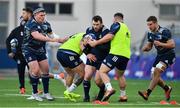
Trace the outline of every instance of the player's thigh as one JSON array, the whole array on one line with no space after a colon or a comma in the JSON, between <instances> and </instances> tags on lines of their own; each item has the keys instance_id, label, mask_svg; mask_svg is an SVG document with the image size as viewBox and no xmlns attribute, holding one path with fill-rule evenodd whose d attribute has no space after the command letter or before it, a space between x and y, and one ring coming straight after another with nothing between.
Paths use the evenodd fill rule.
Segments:
<instances>
[{"instance_id":1,"label":"player's thigh","mask_svg":"<svg viewBox=\"0 0 180 108\"><path fill-rule=\"evenodd\" d=\"M93 74L96 70L97 69L93 66L89 65L85 65L85 74L84 79L86 80L90 80L92 78Z\"/></svg>"},{"instance_id":2,"label":"player's thigh","mask_svg":"<svg viewBox=\"0 0 180 108\"><path fill-rule=\"evenodd\" d=\"M46 58L45 60L39 61L39 65L41 70L43 74L48 74L49 72L49 67L48 60Z\"/></svg>"},{"instance_id":3,"label":"player's thigh","mask_svg":"<svg viewBox=\"0 0 180 108\"><path fill-rule=\"evenodd\" d=\"M40 68L37 60L33 60L35 61L31 61L28 63L29 69L30 74L39 75L40 73Z\"/></svg>"},{"instance_id":4,"label":"player's thigh","mask_svg":"<svg viewBox=\"0 0 180 108\"><path fill-rule=\"evenodd\" d=\"M116 68L115 67L115 72L118 77L120 77L124 75L125 70L120 70Z\"/></svg>"},{"instance_id":5,"label":"player's thigh","mask_svg":"<svg viewBox=\"0 0 180 108\"><path fill-rule=\"evenodd\" d=\"M85 65L82 61L79 65L72 69L73 72L77 73L82 77L84 77L85 71Z\"/></svg>"},{"instance_id":6,"label":"player's thigh","mask_svg":"<svg viewBox=\"0 0 180 108\"><path fill-rule=\"evenodd\" d=\"M99 70L99 73L107 73L112 69L106 65L107 64L102 63Z\"/></svg>"}]
</instances>

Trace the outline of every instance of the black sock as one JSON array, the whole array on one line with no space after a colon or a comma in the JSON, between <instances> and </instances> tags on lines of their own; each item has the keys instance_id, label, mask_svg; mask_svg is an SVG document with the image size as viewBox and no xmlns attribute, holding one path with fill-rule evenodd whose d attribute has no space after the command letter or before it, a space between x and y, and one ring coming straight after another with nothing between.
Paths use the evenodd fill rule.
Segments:
<instances>
[{"instance_id":1,"label":"black sock","mask_svg":"<svg viewBox=\"0 0 180 108\"><path fill-rule=\"evenodd\" d=\"M153 91L149 89L148 89L147 92L148 97L151 93Z\"/></svg>"},{"instance_id":2,"label":"black sock","mask_svg":"<svg viewBox=\"0 0 180 108\"><path fill-rule=\"evenodd\" d=\"M30 78L33 91L34 94L38 93L38 89L37 91L39 78L40 77L36 76L30 75Z\"/></svg>"},{"instance_id":3,"label":"black sock","mask_svg":"<svg viewBox=\"0 0 180 108\"><path fill-rule=\"evenodd\" d=\"M101 101L105 93L105 85L103 83L100 87L99 85L99 89L100 89L98 94L96 100L100 100Z\"/></svg>"},{"instance_id":4,"label":"black sock","mask_svg":"<svg viewBox=\"0 0 180 108\"><path fill-rule=\"evenodd\" d=\"M166 91L170 90L169 89L169 86L167 85L166 85L162 88Z\"/></svg>"},{"instance_id":5,"label":"black sock","mask_svg":"<svg viewBox=\"0 0 180 108\"><path fill-rule=\"evenodd\" d=\"M44 93L49 93L49 74L43 74L42 77L42 81L43 85Z\"/></svg>"},{"instance_id":6,"label":"black sock","mask_svg":"<svg viewBox=\"0 0 180 108\"><path fill-rule=\"evenodd\" d=\"M85 97L83 98L89 99L90 98L89 93L90 88L91 86L90 81L84 81L86 80L83 81L84 93Z\"/></svg>"}]
</instances>

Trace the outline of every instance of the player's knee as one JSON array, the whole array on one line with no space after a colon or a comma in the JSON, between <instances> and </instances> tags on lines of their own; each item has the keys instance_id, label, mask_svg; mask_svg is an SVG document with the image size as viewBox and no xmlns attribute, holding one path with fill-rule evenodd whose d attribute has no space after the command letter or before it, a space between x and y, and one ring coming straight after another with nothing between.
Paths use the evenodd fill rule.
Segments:
<instances>
[{"instance_id":1,"label":"player's knee","mask_svg":"<svg viewBox=\"0 0 180 108\"><path fill-rule=\"evenodd\" d=\"M89 74L85 74L84 79L84 80L89 81L91 80L92 76Z\"/></svg>"},{"instance_id":2,"label":"player's knee","mask_svg":"<svg viewBox=\"0 0 180 108\"><path fill-rule=\"evenodd\" d=\"M166 67L166 64L162 62L160 62L156 65L155 72L161 72L165 71Z\"/></svg>"}]
</instances>

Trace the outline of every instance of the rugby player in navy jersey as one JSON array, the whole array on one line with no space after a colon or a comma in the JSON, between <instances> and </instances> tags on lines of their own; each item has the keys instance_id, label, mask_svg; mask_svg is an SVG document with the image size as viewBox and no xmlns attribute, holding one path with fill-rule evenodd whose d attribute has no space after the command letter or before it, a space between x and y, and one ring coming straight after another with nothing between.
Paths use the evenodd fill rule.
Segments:
<instances>
[{"instance_id":1,"label":"rugby player in navy jersey","mask_svg":"<svg viewBox=\"0 0 180 108\"><path fill-rule=\"evenodd\" d=\"M157 85L164 89L165 93L166 100L169 100L170 98L170 94L172 90L172 88L166 84L165 83L161 77L161 75L168 67L174 63L175 59L175 53L174 49L175 47L175 43L173 39L172 38L170 30L169 30L166 28L162 27L159 25L158 24L157 18L154 16L149 16L147 19L147 25L150 31L149 31L147 35L148 37L148 42L147 44L143 46L142 51L146 52L151 50L154 45L157 51L157 55L155 60L153 64L153 66L151 70L152 74L152 78L149 85L148 89L145 91L138 91L139 95L143 97L147 101L149 96L156 86Z\"/></svg>"},{"instance_id":2,"label":"rugby player in navy jersey","mask_svg":"<svg viewBox=\"0 0 180 108\"><path fill-rule=\"evenodd\" d=\"M44 8L40 7L37 7L33 12L33 17L26 23L24 31L24 35L22 47L22 51L25 58L28 64L29 68L30 79L31 81L33 92L32 91L32 96L27 99L33 99L39 101L43 101L43 97L44 98L48 100L53 100L54 98L50 95L49 90L49 67L46 55L45 46L46 42L63 42L67 40L67 38L49 38L54 36L50 25L45 19L46 14ZM44 91L42 98L38 95L38 89L37 91L38 86L38 82L40 77L42 78L43 89Z\"/></svg>"},{"instance_id":3,"label":"rugby player in navy jersey","mask_svg":"<svg viewBox=\"0 0 180 108\"><path fill-rule=\"evenodd\" d=\"M89 93L91 85L90 81L94 73L96 73L95 76L95 81L100 90L95 100L101 100L103 98L105 90L105 86L104 85L100 79L99 73L98 71L103 60L107 55L109 53L110 43L108 42L103 44L102 44L95 47L91 49L92 50L88 53L86 53L87 57L87 61L85 67L85 75L83 83L84 89L84 102L88 102L90 101L90 97ZM109 33L109 29L103 25L103 22L101 16L97 15L92 18L92 27L88 27L86 31L86 34L93 35L94 39L97 40L101 39L104 36L108 33Z\"/></svg>"},{"instance_id":4,"label":"rugby player in navy jersey","mask_svg":"<svg viewBox=\"0 0 180 108\"><path fill-rule=\"evenodd\" d=\"M107 34L102 38L98 40L89 41L90 46L94 47L96 46L110 41L110 50L108 54L103 61L100 67L99 71L100 77L105 85L106 89L106 91L102 101L108 101L108 100L112 94L113 95L116 92L114 88L112 87L108 73L109 71L115 68L116 73L118 73L119 82L120 84L120 89L122 85L124 89L123 89L124 91L126 86L125 83L125 79L121 80L125 71L125 70L131 54L130 46L131 44L131 34L127 26L127 25L122 22L122 15L121 13L117 13L115 14L114 15L114 21L112 25L111 24L110 32ZM127 98L123 98L123 100L127 100ZM124 94L126 93L123 93L124 97L125 96Z\"/></svg>"}]
</instances>

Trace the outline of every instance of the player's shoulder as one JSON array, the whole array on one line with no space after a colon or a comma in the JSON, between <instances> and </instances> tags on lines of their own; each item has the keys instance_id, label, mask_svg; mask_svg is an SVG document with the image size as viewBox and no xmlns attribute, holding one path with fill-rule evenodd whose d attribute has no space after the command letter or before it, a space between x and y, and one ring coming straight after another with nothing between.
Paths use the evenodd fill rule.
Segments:
<instances>
[{"instance_id":1,"label":"player's shoulder","mask_svg":"<svg viewBox=\"0 0 180 108\"><path fill-rule=\"evenodd\" d=\"M44 25L50 26L50 23L46 20L44 23Z\"/></svg>"},{"instance_id":2,"label":"player's shoulder","mask_svg":"<svg viewBox=\"0 0 180 108\"><path fill-rule=\"evenodd\" d=\"M109 29L105 26L103 24L102 31L109 31Z\"/></svg>"},{"instance_id":3,"label":"player's shoulder","mask_svg":"<svg viewBox=\"0 0 180 108\"><path fill-rule=\"evenodd\" d=\"M34 26L38 26L38 24L33 17L32 19L31 17L30 21L29 19L25 25L25 28L33 28Z\"/></svg>"},{"instance_id":4,"label":"player's shoulder","mask_svg":"<svg viewBox=\"0 0 180 108\"><path fill-rule=\"evenodd\" d=\"M121 27L119 26L121 26L119 22L115 22L111 25L111 29L117 29Z\"/></svg>"},{"instance_id":5,"label":"player's shoulder","mask_svg":"<svg viewBox=\"0 0 180 108\"><path fill-rule=\"evenodd\" d=\"M162 33L170 33L170 30L168 28L159 26L159 32Z\"/></svg>"},{"instance_id":6,"label":"player's shoulder","mask_svg":"<svg viewBox=\"0 0 180 108\"><path fill-rule=\"evenodd\" d=\"M92 32L93 31L93 27L89 27L86 29L86 33Z\"/></svg>"}]
</instances>

